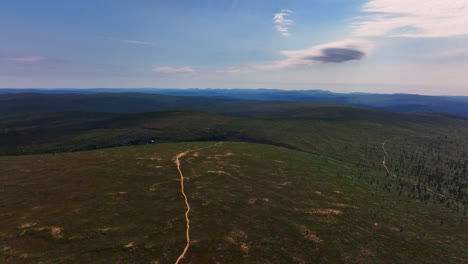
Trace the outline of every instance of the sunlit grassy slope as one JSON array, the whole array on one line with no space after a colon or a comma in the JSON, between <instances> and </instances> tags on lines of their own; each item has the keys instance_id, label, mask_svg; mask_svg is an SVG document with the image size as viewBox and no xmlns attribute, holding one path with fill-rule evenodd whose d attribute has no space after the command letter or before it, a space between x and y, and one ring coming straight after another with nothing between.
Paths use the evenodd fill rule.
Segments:
<instances>
[{"instance_id":1,"label":"sunlit grassy slope","mask_svg":"<svg viewBox=\"0 0 468 264\"><path fill-rule=\"evenodd\" d=\"M190 215L192 243L182 263L461 263L468 259L466 225L460 223L459 215L449 213L444 209L384 190L381 186L368 183L372 178L381 179L389 178L379 166L367 168L363 174L356 166L335 161L323 155L312 154L264 144L224 142L215 146L191 152L181 159L181 169L185 176L185 190L192 208ZM187 150L210 146L214 142L177 143L106 149L71 153L18 156L5 156L0 158L1 201L0 212L0 263L126 263L174 263L185 245L185 205L180 190L179 176L172 159L176 154Z\"/></svg>"},{"instance_id":2,"label":"sunlit grassy slope","mask_svg":"<svg viewBox=\"0 0 468 264\"><path fill-rule=\"evenodd\" d=\"M253 102L241 104L231 103L187 107L182 111L123 113L107 113L86 111L9 115L0 118L0 263L163 263L174 263L185 246L185 204L180 191L179 175L172 159L176 154L222 141L219 145L193 152L182 158L182 170L186 177L186 191L193 209L190 213L192 241L184 263L468 263L467 241L468 171L468 120L445 116L410 113L397 113L339 105L315 104L299 102ZM386 159L387 172L382 165L384 141L388 155Z\"/></svg>"}]
</instances>

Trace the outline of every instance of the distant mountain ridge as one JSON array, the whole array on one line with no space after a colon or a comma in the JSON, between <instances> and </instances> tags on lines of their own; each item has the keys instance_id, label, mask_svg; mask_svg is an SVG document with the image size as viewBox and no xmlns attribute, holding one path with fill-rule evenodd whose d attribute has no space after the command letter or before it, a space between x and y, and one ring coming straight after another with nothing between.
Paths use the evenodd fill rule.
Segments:
<instances>
[{"instance_id":1,"label":"distant mountain ridge","mask_svg":"<svg viewBox=\"0 0 468 264\"><path fill-rule=\"evenodd\" d=\"M232 99L270 101L324 101L348 104L359 105L393 111L404 112L433 112L468 117L468 96L434 96L410 94L383 94L361 93L335 93L324 90L286 90L268 89L264 88L260 89L215 89L211 88L203 89L196 88L182 89L167 89L145 88L120 89L110 88L97 88L95 89L0 89L0 94L34 93L49 94L88 94L111 93L134 93L157 94L174 96L195 97L206 97Z\"/></svg>"},{"instance_id":2,"label":"distant mountain ridge","mask_svg":"<svg viewBox=\"0 0 468 264\"><path fill-rule=\"evenodd\" d=\"M0 116L46 113L73 111L119 113L153 112L160 111L182 110L188 108L200 106L214 106L219 104L248 102L247 100L224 98L220 98L185 96L175 96L156 94L130 93L96 93L92 94L56 93L49 94L41 93L11 93L7 94L0 94Z\"/></svg>"}]
</instances>

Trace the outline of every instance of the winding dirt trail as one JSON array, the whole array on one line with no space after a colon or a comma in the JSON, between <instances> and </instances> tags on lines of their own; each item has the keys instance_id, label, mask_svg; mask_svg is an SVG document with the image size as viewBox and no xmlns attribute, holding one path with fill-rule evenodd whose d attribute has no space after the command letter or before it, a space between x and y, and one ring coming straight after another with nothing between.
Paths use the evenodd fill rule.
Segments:
<instances>
[{"instance_id":1,"label":"winding dirt trail","mask_svg":"<svg viewBox=\"0 0 468 264\"><path fill-rule=\"evenodd\" d=\"M395 177L396 177L396 175L391 173L386 165L386 158L388 154L385 148L385 145L388 141L387 140L382 143L382 148L385 155L384 156L382 163L383 167L385 168L388 173L389 174Z\"/></svg>"},{"instance_id":2,"label":"winding dirt trail","mask_svg":"<svg viewBox=\"0 0 468 264\"><path fill-rule=\"evenodd\" d=\"M184 190L184 177L182 172L180 168L180 159L188 153L191 152L207 148L210 148L217 145L222 143L223 142L219 142L217 143L209 146L191 150L188 150L184 152L180 153L175 156L175 163L177 167L180 176L181 188L181 192L184 197L185 202L187 209L185 213L186 225L187 226L186 233L186 240L187 242L185 248L176 261L175 264L178 264L184 257L190 245L190 221L189 216L188 216L191 209L190 204L189 206L188 198Z\"/></svg>"},{"instance_id":3,"label":"winding dirt trail","mask_svg":"<svg viewBox=\"0 0 468 264\"><path fill-rule=\"evenodd\" d=\"M190 243L190 237L189 233L190 227L190 221L188 215L191 209L190 205L189 205L187 196L184 191L184 178L182 173L180 169L180 158L186 155L189 151L187 151L176 155L176 157L175 161L179 174L180 174L181 188L182 195L184 196L185 202L187 209L185 215L187 227L186 231L186 235L187 243L181 255L180 255L175 263L178 264L180 260L184 257L189 247Z\"/></svg>"}]
</instances>

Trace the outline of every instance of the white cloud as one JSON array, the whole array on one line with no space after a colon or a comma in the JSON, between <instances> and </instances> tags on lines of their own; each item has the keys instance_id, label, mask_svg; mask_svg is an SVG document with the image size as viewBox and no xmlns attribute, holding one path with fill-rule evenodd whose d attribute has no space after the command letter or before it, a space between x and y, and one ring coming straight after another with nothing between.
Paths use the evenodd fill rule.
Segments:
<instances>
[{"instance_id":1,"label":"white cloud","mask_svg":"<svg viewBox=\"0 0 468 264\"><path fill-rule=\"evenodd\" d=\"M275 29L280 32L282 36L289 36L289 26L293 24L294 22L293 20L285 18L285 17L289 16L294 13L290 10L285 9L280 11L282 12L273 14L273 18L275 26Z\"/></svg>"},{"instance_id":2,"label":"white cloud","mask_svg":"<svg viewBox=\"0 0 468 264\"><path fill-rule=\"evenodd\" d=\"M228 68L217 70L215 71L218 73L238 73L242 71L242 69L241 68L229 67Z\"/></svg>"},{"instance_id":3,"label":"white cloud","mask_svg":"<svg viewBox=\"0 0 468 264\"><path fill-rule=\"evenodd\" d=\"M10 61L25 62L37 62L46 60L49 58L42 56L23 56L19 57L13 57L5 58Z\"/></svg>"},{"instance_id":4,"label":"white cloud","mask_svg":"<svg viewBox=\"0 0 468 264\"><path fill-rule=\"evenodd\" d=\"M221 69L214 71L217 73L247 73L254 72L254 70L250 67L226 67L228 68Z\"/></svg>"},{"instance_id":5,"label":"white cloud","mask_svg":"<svg viewBox=\"0 0 468 264\"><path fill-rule=\"evenodd\" d=\"M195 73L195 70L189 67L176 68L170 67L159 67L151 69L153 72L164 73Z\"/></svg>"},{"instance_id":6,"label":"white cloud","mask_svg":"<svg viewBox=\"0 0 468 264\"><path fill-rule=\"evenodd\" d=\"M282 54L287 57L286 59L274 62L270 64L254 66L258 69L276 69L281 68L304 67L319 63L341 63L353 60L359 60L369 55L374 46L371 41L360 39L349 39L345 41L322 44L306 49L281 51Z\"/></svg>"},{"instance_id":7,"label":"white cloud","mask_svg":"<svg viewBox=\"0 0 468 264\"><path fill-rule=\"evenodd\" d=\"M364 16L356 18L358 21L353 23L354 35L359 37L368 36L412 37L446 37L464 35L468 34L468 0L372 0L363 5L362 10Z\"/></svg>"},{"instance_id":8,"label":"white cloud","mask_svg":"<svg viewBox=\"0 0 468 264\"><path fill-rule=\"evenodd\" d=\"M122 42L136 44L152 45L154 43L150 42L143 41L131 40L122 40Z\"/></svg>"}]
</instances>

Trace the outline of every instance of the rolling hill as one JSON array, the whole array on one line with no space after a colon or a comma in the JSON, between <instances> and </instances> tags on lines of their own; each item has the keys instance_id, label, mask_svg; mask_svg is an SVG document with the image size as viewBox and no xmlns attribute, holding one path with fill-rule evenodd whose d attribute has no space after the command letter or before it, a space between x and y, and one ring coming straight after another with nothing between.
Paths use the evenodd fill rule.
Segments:
<instances>
[{"instance_id":1,"label":"rolling hill","mask_svg":"<svg viewBox=\"0 0 468 264\"><path fill-rule=\"evenodd\" d=\"M131 93L125 93L115 94L111 93L91 94L41 94L31 93L27 94L21 93L9 93L7 94L0 94L0 116L24 114L45 113L51 113L69 111L104 112L124 113L157 111L168 110L174 110L179 108L220 104L230 102L240 102L246 100L197 97L182 97L153 94Z\"/></svg>"},{"instance_id":2,"label":"rolling hill","mask_svg":"<svg viewBox=\"0 0 468 264\"><path fill-rule=\"evenodd\" d=\"M148 97L148 103L134 106L135 101L146 100L141 94L89 95L43 95L37 102L57 102L59 98L69 98L61 104L52 106L44 104L44 111L32 112L18 106L0 117L0 176L2 199L0 210L0 262L5 263L172 263L188 248L180 263L465 263L468 259L467 242L468 170L468 119L423 113L400 113L340 103L277 101L238 101L231 99L178 97L154 95ZM188 209L181 191L182 185L191 209L186 215L190 221L190 244L186 240L187 225L185 215ZM21 100L33 101L31 95L19 95Z\"/></svg>"},{"instance_id":3,"label":"rolling hill","mask_svg":"<svg viewBox=\"0 0 468 264\"><path fill-rule=\"evenodd\" d=\"M353 105L358 105L385 110L403 112L417 112L440 113L465 117L468 117L468 97L464 96L432 96L412 94L384 94L362 93L335 93L323 90L287 90L265 89L155 89L141 89L137 88L127 89L118 89L102 88L100 89L4 89L0 90L0 98L5 94L19 94L23 93L42 94L83 94L118 93L132 93L155 94L186 97L201 97L221 99L225 99L267 101L292 101L315 102L324 102Z\"/></svg>"},{"instance_id":4,"label":"rolling hill","mask_svg":"<svg viewBox=\"0 0 468 264\"><path fill-rule=\"evenodd\" d=\"M190 204L191 243L183 263L266 263L409 263L458 263L467 256L466 245L466 228L460 224L458 215L446 213L444 208L385 191L368 181L372 178L385 178L384 173L376 167L357 180L357 171L354 167L319 156L272 146L249 143L230 143L218 144L207 143L178 143L119 148L52 155L51 154L0 158L4 200L1 210L2 216L1 258L3 263L32 263L36 262L75 263L173 263L185 246L185 207L180 191L180 184L173 158L179 153L193 150L181 158L181 169L185 176L185 188Z\"/></svg>"}]
</instances>

